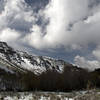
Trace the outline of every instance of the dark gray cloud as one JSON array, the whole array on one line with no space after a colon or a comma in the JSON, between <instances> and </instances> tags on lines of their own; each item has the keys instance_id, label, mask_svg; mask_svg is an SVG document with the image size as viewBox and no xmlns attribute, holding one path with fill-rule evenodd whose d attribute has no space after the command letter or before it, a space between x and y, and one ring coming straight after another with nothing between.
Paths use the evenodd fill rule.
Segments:
<instances>
[{"instance_id":1,"label":"dark gray cloud","mask_svg":"<svg viewBox=\"0 0 100 100\"><path fill-rule=\"evenodd\" d=\"M45 7L49 2L51 0L25 0L27 4L28 3L34 10L34 11L38 12L39 10L45 8Z\"/></svg>"},{"instance_id":2,"label":"dark gray cloud","mask_svg":"<svg viewBox=\"0 0 100 100\"><path fill-rule=\"evenodd\" d=\"M90 2L89 7L92 8L99 5L100 4L100 0L90 0Z\"/></svg>"},{"instance_id":3,"label":"dark gray cloud","mask_svg":"<svg viewBox=\"0 0 100 100\"><path fill-rule=\"evenodd\" d=\"M18 30L19 31L27 33L26 34L30 32L30 26L31 28L33 23L32 22L30 23L31 22L26 22L23 20L12 20L8 25L9 28Z\"/></svg>"},{"instance_id":4,"label":"dark gray cloud","mask_svg":"<svg viewBox=\"0 0 100 100\"><path fill-rule=\"evenodd\" d=\"M0 8L0 14L4 9L4 0L0 0L0 5L1 3Z\"/></svg>"}]
</instances>

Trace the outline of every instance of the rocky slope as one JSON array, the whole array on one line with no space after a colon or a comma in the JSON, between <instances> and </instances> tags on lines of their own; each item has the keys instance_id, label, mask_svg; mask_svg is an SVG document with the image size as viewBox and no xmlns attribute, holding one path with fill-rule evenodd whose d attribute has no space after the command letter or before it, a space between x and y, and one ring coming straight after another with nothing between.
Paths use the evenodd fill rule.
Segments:
<instances>
[{"instance_id":1,"label":"rocky slope","mask_svg":"<svg viewBox=\"0 0 100 100\"><path fill-rule=\"evenodd\" d=\"M25 72L26 70L34 72L36 74L41 74L41 73L46 71L49 70L55 70L60 73L64 72L63 71L65 62L62 60L57 60L49 57L37 56L31 55L25 52L21 51L17 51L12 48L11 47L7 45L8 44L4 42L0 42L0 68L6 69L5 70L13 73L15 69L17 72L17 68L19 72L20 71ZM8 67L3 67L3 65L7 66Z\"/></svg>"},{"instance_id":2,"label":"rocky slope","mask_svg":"<svg viewBox=\"0 0 100 100\"><path fill-rule=\"evenodd\" d=\"M14 92L16 93L10 92L1 92L0 95L0 100L100 100L100 92L95 90L96 91L93 90L89 90L91 91L77 91L79 92L75 91L67 93L61 92Z\"/></svg>"}]
</instances>

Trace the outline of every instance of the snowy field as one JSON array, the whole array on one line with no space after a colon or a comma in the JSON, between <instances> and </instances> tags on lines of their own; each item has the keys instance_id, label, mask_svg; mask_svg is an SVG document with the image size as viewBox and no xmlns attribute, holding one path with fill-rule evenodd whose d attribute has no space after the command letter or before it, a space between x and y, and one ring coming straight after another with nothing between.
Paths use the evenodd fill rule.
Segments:
<instances>
[{"instance_id":1,"label":"snowy field","mask_svg":"<svg viewBox=\"0 0 100 100\"><path fill-rule=\"evenodd\" d=\"M100 89L99 91L95 90L96 91L93 90L91 91L84 91L72 92L68 93L58 92L13 92L15 93L11 92L1 92L0 95L0 100L100 100Z\"/></svg>"},{"instance_id":2,"label":"snowy field","mask_svg":"<svg viewBox=\"0 0 100 100\"><path fill-rule=\"evenodd\" d=\"M72 98L73 95L68 93L69 94L63 93L56 93L52 92L54 93L48 92L49 93L45 92L41 93L43 92L29 92L31 93L27 92L19 92L21 93L17 92L16 93L8 92L1 92L0 95L0 100L75 100L73 99Z\"/></svg>"}]
</instances>

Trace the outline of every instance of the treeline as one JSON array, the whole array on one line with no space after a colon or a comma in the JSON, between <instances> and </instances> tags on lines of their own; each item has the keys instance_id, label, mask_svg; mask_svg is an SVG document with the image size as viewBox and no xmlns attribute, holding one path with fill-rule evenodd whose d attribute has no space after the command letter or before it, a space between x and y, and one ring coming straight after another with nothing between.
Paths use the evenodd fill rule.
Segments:
<instances>
[{"instance_id":1,"label":"treeline","mask_svg":"<svg viewBox=\"0 0 100 100\"><path fill-rule=\"evenodd\" d=\"M66 91L79 90L88 89L95 88L99 88L100 86L100 69L98 69L92 72L88 72L87 70L76 67L70 66L65 66L64 72L62 73L58 73L57 71L53 70L54 71L48 70L48 71L41 74L42 75L37 76L32 73L27 73L29 74L23 75L22 83L23 82L26 88L26 90L30 90L31 91L35 90L48 91Z\"/></svg>"},{"instance_id":2,"label":"treeline","mask_svg":"<svg viewBox=\"0 0 100 100\"><path fill-rule=\"evenodd\" d=\"M100 87L100 69L98 69L92 72L88 72L87 70L70 65L70 66L65 65L65 67L64 72L60 73L59 73L55 70L49 70L45 72L40 75L35 75L34 73L30 72L22 74L23 73L14 74L6 73L2 70L0 70L0 90L3 91L1 90L8 91L37 91L35 90L40 91L69 91L67 92L74 90L78 90L89 89L93 88Z\"/></svg>"},{"instance_id":3,"label":"treeline","mask_svg":"<svg viewBox=\"0 0 100 100\"><path fill-rule=\"evenodd\" d=\"M77 90L86 89L89 77L89 75L88 71L84 70L80 68L74 67L74 68L71 66L65 66L64 72L62 73L58 73L57 71L53 70L52 71L50 70L47 71L38 76L37 76L32 73L27 73L26 75L24 74L21 80L24 85L26 88L26 90L31 90L29 91L35 90L50 91L68 91Z\"/></svg>"}]
</instances>

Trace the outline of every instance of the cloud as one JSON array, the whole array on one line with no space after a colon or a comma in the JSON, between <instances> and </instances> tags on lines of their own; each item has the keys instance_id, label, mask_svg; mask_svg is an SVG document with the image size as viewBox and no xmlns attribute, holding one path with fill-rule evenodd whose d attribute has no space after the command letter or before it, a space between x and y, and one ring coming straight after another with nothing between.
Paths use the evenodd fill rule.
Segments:
<instances>
[{"instance_id":1,"label":"cloud","mask_svg":"<svg viewBox=\"0 0 100 100\"><path fill-rule=\"evenodd\" d=\"M74 61L75 65L76 65L83 68L88 69L90 71L92 71L98 68L100 68L100 45L96 45L98 46L94 48L96 49L92 50L91 54L87 55L87 57L77 55L74 59Z\"/></svg>"},{"instance_id":2,"label":"cloud","mask_svg":"<svg viewBox=\"0 0 100 100\"><path fill-rule=\"evenodd\" d=\"M4 1L2 0L0 0L0 4L3 4L1 5L0 6L0 14L4 8Z\"/></svg>"},{"instance_id":3,"label":"cloud","mask_svg":"<svg viewBox=\"0 0 100 100\"><path fill-rule=\"evenodd\" d=\"M96 47L98 48L94 48L96 49L92 51L92 53L97 60L100 61L100 46Z\"/></svg>"},{"instance_id":4,"label":"cloud","mask_svg":"<svg viewBox=\"0 0 100 100\"><path fill-rule=\"evenodd\" d=\"M17 33L14 29L12 30L9 28L5 28L7 29L2 30L0 34L0 40L3 41L8 42L13 41L13 42L17 40L15 39L18 39L20 35L18 31Z\"/></svg>"},{"instance_id":5,"label":"cloud","mask_svg":"<svg viewBox=\"0 0 100 100\"><path fill-rule=\"evenodd\" d=\"M76 1L70 0L51 0L51 2L47 5L45 9L40 11L41 14L44 19L42 23L45 23L46 19L49 23L46 25L45 29L42 29L42 26L40 25L36 25L40 31L38 33L38 29L36 32L36 30L34 31L35 27L34 29L35 23L33 26L32 32L28 34L25 38L29 40L30 39L33 41L29 41L29 44L33 47L37 48L38 49L55 48L59 48L63 46L65 47L65 49L69 47L73 49L81 49L87 46L91 43L95 43L96 45L100 42L99 40L100 36L99 31L100 31L99 27L100 25L99 21L100 19L99 14L100 12L97 10L100 8L98 4L98 6L95 6L95 2L93 7L90 9L89 5L91 5L92 4L94 0L90 1L91 0L74 0ZM43 34L42 30L44 30L45 30ZM96 20L98 21L93 21Z\"/></svg>"},{"instance_id":6,"label":"cloud","mask_svg":"<svg viewBox=\"0 0 100 100\"><path fill-rule=\"evenodd\" d=\"M77 65L77 66L82 68L87 69L90 71L92 71L98 68L100 68L100 62L97 60L89 60L83 57L77 56L76 56L74 60L75 61L75 65Z\"/></svg>"},{"instance_id":7,"label":"cloud","mask_svg":"<svg viewBox=\"0 0 100 100\"><path fill-rule=\"evenodd\" d=\"M29 41L27 44L37 49L45 49L52 48L50 49L60 48L63 46L65 49L70 48L74 50L75 49L81 49L87 46L91 43L95 43L97 46L100 41L99 39L100 37L99 33L100 29L99 30L100 22L99 24L100 17L99 10L98 10L100 7L99 3L98 6L95 1L96 0L74 0L76 1L70 0L51 0L44 9L40 9L39 12L34 12L33 8L32 10L32 5L30 6L23 0L3 0L2 4L4 4L4 8L2 12L0 14L0 23L0 30L2 30L6 28L14 29L16 32L20 32L20 40L26 44L26 40L27 41ZM92 7L90 8L89 6L91 5ZM94 7L93 5L94 3Z\"/></svg>"},{"instance_id":8,"label":"cloud","mask_svg":"<svg viewBox=\"0 0 100 100\"><path fill-rule=\"evenodd\" d=\"M44 9L47 4L48 4L50 0L41 0L43 1L39 0L25 0L26 3L33 8L34 11L37 12L41 9Z\"/></svg>"},{"instance_id":9,"label":"cloud","mask_svg":"<svg viewBox=\"0 0 100 100\"><path fill-rule=\"evenodd\" d=\"M3 2L0 2L1 3L0 7L3 3L4 5L4 9L1 11L0 16L0 24L1 22L0 27L0 37L3 33L2 32L6 32L6 33L5 34L9 36L13 34L13 36L16 36L17 39L17 35L15 35L15 34L19 32L20 36L24 36L25 33L26 35L26 30L27 32L35 21L36 20L33 14L33 12L30 7L28 7L24 0L3 0ZM13 32L8 32L8 33L6 31L8 30L12 30L14 32L12 33ZM5 39L4 40L5 42Z\"/></svg>"}]
</instances>

